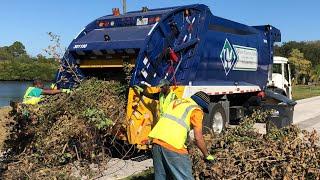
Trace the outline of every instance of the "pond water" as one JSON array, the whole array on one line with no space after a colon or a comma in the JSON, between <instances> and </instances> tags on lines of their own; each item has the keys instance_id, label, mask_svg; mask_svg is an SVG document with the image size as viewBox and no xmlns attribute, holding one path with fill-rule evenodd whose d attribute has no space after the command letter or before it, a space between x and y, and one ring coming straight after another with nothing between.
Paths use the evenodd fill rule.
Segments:
<instances>
[{"instance_id":1,"label":"pond water","mask_svg":"<svg viewBox=\"0 0 320 180\"><path fill-rule=\"evenodd\" d=\"M22 98L26 90L32 83L31 81L0 81L0 107L9 105L10 100L21 101L22 101Z\"/></svg>"}]
</instances>

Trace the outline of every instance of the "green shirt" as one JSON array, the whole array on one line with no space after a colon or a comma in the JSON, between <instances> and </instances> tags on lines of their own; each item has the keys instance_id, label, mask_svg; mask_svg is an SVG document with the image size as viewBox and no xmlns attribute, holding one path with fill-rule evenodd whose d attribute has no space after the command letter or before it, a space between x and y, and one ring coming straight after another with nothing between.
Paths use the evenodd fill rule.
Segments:
<instances>
[{"instance_id":1,"label":"green shirt","mask_svg":"<svg viewBox=\"0 0 320 180\"><path fill-rule=\"evenodd\" d=\"M41 95L43 91L42 89L35 87L29 87L26 91L26 92L23 98L23 103L26 104L30 104L34 105L41 101L42 96Z\"/></svg>"},{"instance_id":2,"label":"green shirt","mask_svg":"<svg viewBox=\"0 0 320 180\"><path fill-rule=\"evenodd\" d=\"M27 96L38 97L40 97L42 93L43 90L41 88L33 87L31 91L29 92Z\"/></svg>"}]
</instances>

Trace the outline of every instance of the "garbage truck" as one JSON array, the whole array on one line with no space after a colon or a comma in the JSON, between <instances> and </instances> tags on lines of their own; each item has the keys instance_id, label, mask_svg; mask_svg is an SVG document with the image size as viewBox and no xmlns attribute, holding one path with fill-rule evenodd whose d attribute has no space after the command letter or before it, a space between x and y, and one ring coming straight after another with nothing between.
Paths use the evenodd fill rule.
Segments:
<instances>
[{"instance_id":1,"label":"garbage truck","mask_svg":"<svg viewBox=\"0 0 320 180\"><path fill-rule=\"evenodd\" d=\"M129 12L125 14L121 14L114 9L113 14L101 17L91 22L73 39L61 61L61 67L57 74L56 81L59 87L69 88L74 86L85 77L96 77L106 79L117 79L122 77L122 69L129 66L133 68L130 81L130 87L128 91L126 139L130 144L135 144L140 148L144 148L143 143L159 117L157 102L153 100L138 94L132 86L137 85L144 85L150 93L159 91L156 87L161 79L169 79L171 89L181 98L189 97L198 91L202 91L210 95L211 102L209 106L209 111L205 116L203 123L205 127L219 133L232 121L241 119L253 107L265 107L276 110L273 116L281 126L292 123L292 112L295 103L288 98L272 90L268 84L273 63L273 43L281 41L281 34L279 30L271 25L249 26L213 15L209 8L202 4L154 9L143 8L142 10ZM275 101L267 101L271 98Z\"/></svg>"}]
</instances>

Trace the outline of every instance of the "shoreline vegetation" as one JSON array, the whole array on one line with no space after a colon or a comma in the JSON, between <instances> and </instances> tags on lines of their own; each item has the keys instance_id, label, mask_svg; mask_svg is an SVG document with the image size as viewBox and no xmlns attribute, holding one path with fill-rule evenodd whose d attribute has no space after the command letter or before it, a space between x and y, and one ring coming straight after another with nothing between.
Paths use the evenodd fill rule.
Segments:
<instances>
[{"instance_id":1,"label":"shoreline vegetation","mask_svg":"<svg viewBox=\"0 0 320 180\"><path fill-rule=\"evenodd\" d=\"M31 81L35 79L46 81L52 81L54 78L58 68L59 63L52 58L47 58L40 54L35 57L32 57L26 53L25 46L21 42L15 41L12 45L8 46L0 47L0 81Z\"/></svg>"}]
</instances>

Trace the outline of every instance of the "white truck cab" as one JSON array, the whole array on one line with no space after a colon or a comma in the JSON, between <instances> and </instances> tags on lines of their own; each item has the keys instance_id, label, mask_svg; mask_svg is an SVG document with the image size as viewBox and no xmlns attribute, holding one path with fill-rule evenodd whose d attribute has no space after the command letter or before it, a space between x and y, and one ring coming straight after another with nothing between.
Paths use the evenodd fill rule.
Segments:
<instances>
[{"instance_id":1,"label":"white truck cab","mask_svg":"<svg viewBox=\"0 0 320 180\"><path fill-rule=\"evenodd\" d=\"M272 89L276 92L280 94L282 94L286 96L290 99L292 99L292 90L291 75L290 66L288 62L288 59L284 57L275 56L273 62L272 70L271 79L269 77L268 86L268 87Z\"/></svg>"}]
</instances>

